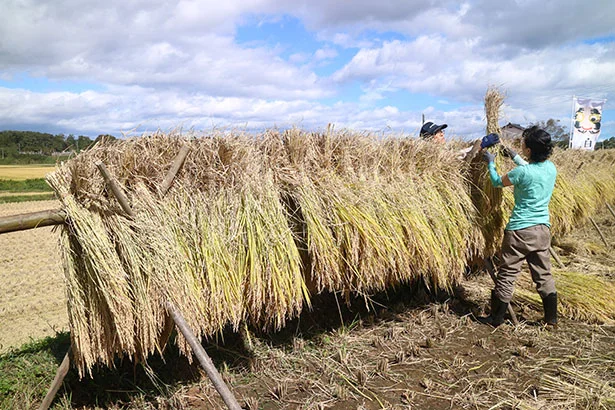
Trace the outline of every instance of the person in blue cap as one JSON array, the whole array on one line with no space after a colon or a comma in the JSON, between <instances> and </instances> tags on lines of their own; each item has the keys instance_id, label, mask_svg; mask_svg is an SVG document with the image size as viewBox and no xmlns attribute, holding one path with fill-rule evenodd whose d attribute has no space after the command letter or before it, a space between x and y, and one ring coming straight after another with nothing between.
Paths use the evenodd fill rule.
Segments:
<instances>
[{"instance_id":1,"label":"person in blue cap","mask_svg":"<svg viewBox=\"0 0 615 410\"><path fill-rule=\"evenodd\" d=\"M438 125L431 122L426 122L422 127L420 131L420 136L423 140L435 142L441 144L445 143L444 133L444 129L449 125L446 124Z\"/></svg>"},{"instance_id":2,"label":"person in blue cap","mask_svg":"<svg viewBox=\"0 0 615 410\"><path fill-rule=\"evenodd\" d=\"M510 148L503 147L504 155L513 159L517 167L501 177L495 167L495 154L484 149L483 155L488 164L489 176L494 187L514 186L514 208L505 229L501 252L502 260L494 289L491 294L491 314L481 320L496 327L503 323L505 314L513 294L515 282L520 272L523 261L527 261L529 269L537 290L542 299L544 312L544 324L553 326L557 325L557 295L554 278L551 273L550 250L551 243L549 205L555 184L557 172L554 164L548 160L553 150L553 144L550 134L535 125L523 131L522 137L522 153L529 161L525 160ZM486 148L496 144L500 140L491 134L483 138L481 147Z\"/></svg>"}]
</instances>

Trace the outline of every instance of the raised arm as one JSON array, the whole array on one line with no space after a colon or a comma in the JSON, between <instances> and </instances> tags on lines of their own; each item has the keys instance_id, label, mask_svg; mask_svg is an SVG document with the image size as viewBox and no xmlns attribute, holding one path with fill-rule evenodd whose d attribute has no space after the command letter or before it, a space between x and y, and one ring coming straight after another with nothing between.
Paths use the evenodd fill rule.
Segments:
<instances>
[{"instance_id":1,"label":"raised arm","mask_svg":"<svg viewBox=\"0 0 615 410\"><path fill-rule=\"evenodd\" d=\"M511 186L512 184L507 174L503 176L499 175L496 169L495 162L495 154L493 154L488 151L484 151L483 155L486 161L488 161L488 168L490 179L494 187L502 187Z\"/></svg>"},{"instance_id":2,"label":"raised arm","mask_svg":"<svg viewBox=\"0 0 615 410\"><path fill-rule=\"evenodd\" d=\"M506 146L502 145L502 151L504 155L510 158L514 161L516 165L520 166L521 165L526 165L529 163L521 157L517 152Z\"/></svg>"}]
</instances>

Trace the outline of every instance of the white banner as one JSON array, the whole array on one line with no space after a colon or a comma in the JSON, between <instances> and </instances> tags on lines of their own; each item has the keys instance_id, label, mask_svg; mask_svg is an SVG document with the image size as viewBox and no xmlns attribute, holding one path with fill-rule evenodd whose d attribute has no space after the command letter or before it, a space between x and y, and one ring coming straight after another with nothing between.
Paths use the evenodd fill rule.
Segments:
<instances>
[{"instance_id":1,"label":"white banner","mask_svg":"<svg viewBox=\"0 0 615 410\"><path fill-rule=\"evenodd\" d=\"M596 142L600 134L602 109L606 100L594 100L586 98L573 97L574 111L573 124L572 131L572 135L570 143L570 148L590 150L594 150Z\"/></svg>"}]
</instances>

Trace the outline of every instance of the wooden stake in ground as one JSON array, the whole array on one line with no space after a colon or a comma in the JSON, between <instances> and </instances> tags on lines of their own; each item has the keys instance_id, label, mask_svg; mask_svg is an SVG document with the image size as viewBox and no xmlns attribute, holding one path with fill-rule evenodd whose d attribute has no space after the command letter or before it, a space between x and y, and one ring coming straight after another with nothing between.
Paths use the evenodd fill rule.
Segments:
<instances>
[{"instance_id":1,"label":"wooden stake in ground","mask_svg":"<svg viewBox=\"0 0 615 410\"><path fill-rule=\"evenodd\" d=\"M611 206L607 203L606 205L612 216L615 218L615 212Z\"/></svg>"},{"instance_id":2,"label":"wooden stake in ground","mask_svg":"<svg viewBox=\"0 0 615 410\"><path fill-rule=\"evenodd\" d=\"M167 310L173 318L175 323L188 342L198 360L212 382L215 388L221 396L230 410L241 410L241 407L234 396L225 383L208 355L182 316L174 306L168 301L166 305Z\"/></svg>"},{"instance_id":3,"label":"wooden stake in ground","mask_svg":"<svg viewBox=\"0 0 615 410\"><path fill-rule=\"evenodd\" d=\"M609 246L604 235L599 227L595 221L592 217L589 217L590 220L593 225L599 234L603 242L608 249L609 247Z\"/></svg>"},{"instance_id":4,"label":"wooden stake in ground","mask_svg":"<svg viewBox=\"0 0 615 410\"><path fill-rule=\"evenodd\" d=\"M559 256L553 248L553 247L550 246L549 249L551 256L555 259L558 264L560 268L565 268L565 266L561 260Z\"/></svg>"},{"instance_id":5,"label":"wooden stake in ground","mask_svg":"<svg viewBox=\"0 0 615 410\"><path fill-rule=\"evenodd\" d=\"M39 410L47 410L50 406L58 391L62 384L64 379L68 372L70 367L70 359L71 349L70 346L63 360L58 369L50 387L43 401L39 407Z\"/></svg>"}]
</instances>

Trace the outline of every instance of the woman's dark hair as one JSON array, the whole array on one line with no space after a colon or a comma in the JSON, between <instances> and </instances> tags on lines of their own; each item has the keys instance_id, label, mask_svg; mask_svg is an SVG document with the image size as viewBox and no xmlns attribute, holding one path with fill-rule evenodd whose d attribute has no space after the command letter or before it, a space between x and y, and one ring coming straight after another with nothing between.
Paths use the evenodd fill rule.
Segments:
<instances>
[{"instance_id":1,"label":"woman's dark hair","mask_svg":"<svg viewBox=\"0 0 615 410\"><path fill-rule=\"evenodd\" d=\"M553 150L553 144L550 134L537 126L533 126L524 130L522 136L526 146L531 150L530 159L533 162L542 162L549 158Z\"/></svg>"}]
</instances>

